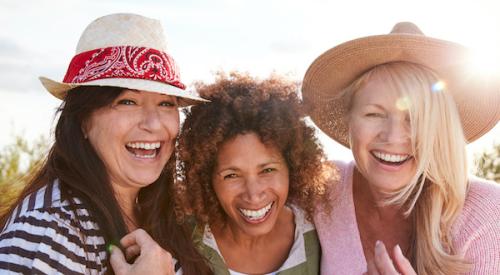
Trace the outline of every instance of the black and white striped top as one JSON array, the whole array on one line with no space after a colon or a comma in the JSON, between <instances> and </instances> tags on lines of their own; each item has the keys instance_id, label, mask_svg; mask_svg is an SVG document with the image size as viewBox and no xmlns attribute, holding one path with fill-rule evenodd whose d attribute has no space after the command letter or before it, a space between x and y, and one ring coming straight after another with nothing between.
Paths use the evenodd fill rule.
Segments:
<instances>
[{"instance_id":1,"label":"black and white striped top","mask_svg":"<svg viewBox=\"0 0 500 275\"><path fill-rule=\"evenodd\" d=\"M97 224L91 220L88 212L82 205L80 200L75 199L77 216L74 210L70 209L68 200L62 201L59 185L57 180L25 198L22 203L18 205L0 234L0 273L8 272L26 274L102 274L106 272L107 262L106 244L103 237L99 235Z\"/></svg>"}]
</instances>

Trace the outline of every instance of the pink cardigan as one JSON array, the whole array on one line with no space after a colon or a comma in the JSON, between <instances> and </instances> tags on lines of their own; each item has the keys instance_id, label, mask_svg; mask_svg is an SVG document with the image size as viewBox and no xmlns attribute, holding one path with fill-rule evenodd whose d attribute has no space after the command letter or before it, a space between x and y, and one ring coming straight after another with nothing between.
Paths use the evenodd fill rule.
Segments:
<instances>
[{"instance_id":1,"label":"pink cardigan","mask_svg":"<svg viewBox=\"0 0 500 275\"><path fill-rule=\"evenodd\" d=\"M500 274L500 185L473 177L470 181L470 188L468 192L463 210L452 229L453 244L464 258L474 265L468 274L478 275L482 274L487 275ZM332 193L332 211L330 217L319 212L314 218L322 249L321 274L329 275L336 274L342 275L347 274L361 274L367 271L366 266L367 265L360 238L354 208L352 186L352 179L354 162L346 163L337 162L336 164L340 171L341 179Z\"/></svg>"}]
</instances>

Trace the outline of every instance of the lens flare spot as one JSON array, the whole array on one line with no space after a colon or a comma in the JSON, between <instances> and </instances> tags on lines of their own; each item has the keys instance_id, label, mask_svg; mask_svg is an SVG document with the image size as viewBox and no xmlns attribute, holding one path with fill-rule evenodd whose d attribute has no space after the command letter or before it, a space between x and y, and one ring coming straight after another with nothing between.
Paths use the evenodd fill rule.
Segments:
<instances>
[{"instance_id":1,"label":"lens flare spot","mask_svg":"<svg viewBox=\"0 0 500 275\"><path fill-rule=\"evenodd\" d=\"M436 93L438 92L442 92L445 89L446 85L444 82L445 81L439 81L435 83L432 86L432 91Z\"/></svg>"},{"instance_id":2,"label":"lens flare spot","mask_svg":"<svg viewBox=\"0 0 500 275\"><path fill-rule=\"evenodd\" d=\"M408 110L410 108L411 104L410 99L407 97L402 97L396 100L396 106L399 110L404 111Z\"/></svg>"}]
</instances>

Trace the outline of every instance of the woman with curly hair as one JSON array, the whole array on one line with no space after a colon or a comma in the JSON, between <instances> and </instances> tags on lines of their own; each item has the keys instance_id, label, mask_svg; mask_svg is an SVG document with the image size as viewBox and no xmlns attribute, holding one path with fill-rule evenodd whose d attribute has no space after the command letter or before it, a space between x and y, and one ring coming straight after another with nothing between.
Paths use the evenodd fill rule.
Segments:
<instances>
[{"instance_id":1,"label":"woman with curly hair","mask_svg":"<svg viewBox=\"0 0 500 275\"><path fill-rule=\"evenodd\" d=\"M220 76L214 84L198 84L198 93L212 102L192 107L187 116L181 133L179 146L181 179L176 186L179 213L190 212L198 222L194 231L196 246L207 259L215 274L319 274L320 247L314 226L310 221L317 203L327 203L326 189L329 167L324 164L325 156L314 135L314 129L305 123L301 102L296 94L297 86L276 78L260 81L245 75L234 73L229 76Z\"/></svg>"}]
</instances>

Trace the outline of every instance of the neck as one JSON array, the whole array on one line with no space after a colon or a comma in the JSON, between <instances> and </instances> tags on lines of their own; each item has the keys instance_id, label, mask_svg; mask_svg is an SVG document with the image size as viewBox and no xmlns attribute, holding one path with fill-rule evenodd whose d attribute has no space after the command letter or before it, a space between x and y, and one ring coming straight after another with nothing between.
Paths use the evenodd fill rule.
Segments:
<instances>
[{"instance_id":1,"label":"neck","mask_svg":"<svg viewBox=\"0 0 500 275\"><path fill-rule=\"evenodd\" d=\"M125 188L118 185L113 185L116 199L120 208L124 220L127 227L129 231L134 231L137 227L137 218L135 213L137 205L137 198L139 189L131 188Z\"/></svg>"},{"instance_id":2,"label":"neck","mask_svg":"<svg viewBox=\"0 0 500 275\"><path fill-rule=\"evenodd\" d=\"M386 201L388 198L388 194L384 190L380 190L375 187L369 183L367 179L355 168L353 185L356 201L357 199L359 205L368 210L376 216L373 217L383 221L393 221L396 219L405 219L401 205L387 205Z\"/></svg>"}]
</instances>

